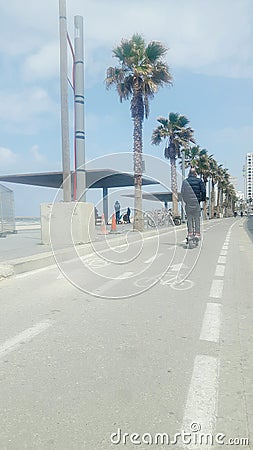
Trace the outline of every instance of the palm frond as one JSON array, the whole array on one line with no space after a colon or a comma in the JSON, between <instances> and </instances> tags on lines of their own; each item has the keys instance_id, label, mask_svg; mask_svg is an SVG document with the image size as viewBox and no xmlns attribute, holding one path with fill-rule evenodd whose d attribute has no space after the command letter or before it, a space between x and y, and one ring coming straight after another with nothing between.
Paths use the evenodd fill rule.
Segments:
<instances>
[{"instance_id":1,"label":"palm frond","mask_svg":"<svg viewBox=\"0 0 253 450\"><path fill-rule=\"evenodd\" d=\"M146 48L145 53L146 56L150 62L155 63L162 57L167 53L168 49L160 42L155 41L151 41Z\"/></svg>"},{"instance_id":2,"label":"palm frond","mask_svg":"<svg viewBox=\"0 0 253 450\"><path fill-rule=\"evenodd\" d=\"M169 122L172 124L176 124L178 121L179 115L180 114L171 112L170 114L169 112Z\"/></svg>"}]
</instances>

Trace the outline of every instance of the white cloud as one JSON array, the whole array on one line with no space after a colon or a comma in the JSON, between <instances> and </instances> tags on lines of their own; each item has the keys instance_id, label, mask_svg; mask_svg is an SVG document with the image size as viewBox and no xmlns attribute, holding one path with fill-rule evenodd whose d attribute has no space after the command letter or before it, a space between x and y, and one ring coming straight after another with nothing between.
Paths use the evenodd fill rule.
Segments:
<instances>
[{"instance_id":1,"label":"white cloud","mask_svg":"<svg viewBox=\"0 0 253 450\"><path fill-rule=\"evenodd\" d=\"M87 59L92 64L87 69L90 75L95 67L93 63L93 56L103 44L104 53L100 52L101 60L104 61L108 49L119 43L122 37L129 37L136 31L141 32L148 40L155 39L160 40L169 47L168 60L172 69L178 67L184 68L210 75L220 75L228 77L253 77L253 51L251 43L253 38L253 2L249 0L195 0L179 0L175 2L171 0L145 0L145 9L142 1L129 0L127 5L123 2L107 1L107 2L87 0L84 7L84 3L80 0L75 3L79 6L80 14L84 14L85 20ZM71 14L76 6L71 2Z\"/></svg>"},{"instance_id":2,"label":"white cloud","mask_svg":"<svg viewBox=\"0 0 253 450\"><path fill-rule=\"evenodd\" d=\"M4 147L0 147L0 174L27 173L31 173L36 172L57 170L61 170L61 164L58 160L54 161L48 159L47 155L40 150L39 145L35 144L30 148L19 149L20 153L19 154L12 150Z\"/></svg>"},{"instance_id":3,"label":"white cloud","mask_svg":"<svg viewBox=\"0 0 253 450\"><path fill-rule=\"evenodd\" d=\"M7 148L3 147L0 147L0 164L1 170L5 169L16 164L18 159L17 155L11 150Z\"/></svg>"},{"instance_id":4,"label":"white cloud","mask_svg":"<svg viewBox=\"0 0 253 450\"><path fill-rule=\"evenodd\" d=\"M177 0L145 0L145 7L143 0L128 0L127 4L122 1L109 0L105 2L101 0L67 0L68 27L70 36L74 37L73 17L78 14L84 16L84 25L86 56L86 71L89 81L103 78L107 66L111 63L111 49L124 37L129 37L135 32L141 32L147 40L156 39L161 40L169 47L168 60L172 69L178 67L185 68L205 74L240 78L253 77L253 49L251 44L253 37L253 0ZM57 73L58 47L59 31L57 2L46 0L29 4L29 15L20 0L13 0L2 7L2 19L4 26L1 32L0 49L7 54L20 53L26 54L25 69L25 76L46 78L55 77Z\"/></svg>"},{"instance_id":5,"label":"white cloud","mask_svg":"<svg viewBox=\"0 0 253 450\"><path fill-rule=\"evenodd\" d=\"M24 63L24 72L25 78L29 80L40 79L51 79L59 75L59 43L54 41L45 45L39 49L36 53L29 55L26 59Z\"/></svg>"},{"instance_id":6,"label":"white cloud","mask_svg":"<svg viewBox=\"0 0 253 450\"><path fill-rule=\"evenodd\" d=\"M12 129L12 131L17 131L31 134L40 127L40 121L44 118L45 120L56 112L56 105L49 96L46 90L39 88L32 88L30 89L25 89L20 92L14 92L0 91L0 119L3 125L7 129ZM18 130L14 128L18 126Z\"/></svg>"},{"instance_id":7,"label":"white cloud","mask_svg":"<svg viewBox=\"0 0 253 450\"><path fill-rule=\"evenodd\" d=\"M41 163L45 163L47 162L47 158L42 154L40 153L38 145L34 145L30 150L30 152L35 161L36 162Z\"/></svg>"}]
</instances>

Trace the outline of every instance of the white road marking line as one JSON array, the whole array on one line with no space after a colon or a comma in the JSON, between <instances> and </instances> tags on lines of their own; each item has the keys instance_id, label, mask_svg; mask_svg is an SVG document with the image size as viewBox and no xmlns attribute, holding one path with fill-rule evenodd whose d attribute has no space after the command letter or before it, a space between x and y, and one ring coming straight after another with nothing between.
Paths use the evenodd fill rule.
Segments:
<instances>
[{"instance_id":1,"label":"white road marking line","mask_svg":"<svg viewBox=\"0 0 253 450\"><path fill-rule=\"evenodd\" d=\"M221 298L222 296L223 288L224 284L223 280L215 279L214 279L212 283L211 289L210 292L209 297L214 298Z\"/></svg>"},{"instance_id":2,"label":"white road marking line","mask_svg":"<svg viewBox=\"0 0 253 450\"><path fill-rule=\"evenodd\" d=\"M189 267L183 263L177 263L179 264L174 264L170 266L169 267L169 271L178 272L182 269L186 269Z\"/></svg>"},{"instance_id":3,"label":"white road marking line","mask_svg":"<svg viewBox=\"0 0 253 450\"><path fill-rule=\"evenodd\" d=\"M224 265L218 265L216 266L215 277L224 277L225 270L226 266Z\"/></svg>"},{"instance_id":4,"label":"white road marking line","mask_svg":"<svg viewBox=\"0 0 253 450\"><path fill-rule=\"evenodd\" d=\"M228 253L228 251L226 250L221 250L220 253L221 256L226 256Z\"/></svg>"},{"instance_id":5,"label":"white road marking line","mask_svg":"<svg viewBox=\"0 0 253 450\"><path fill-rule=\"evenodd\" d=\"M18 279L27 277L31 275L35 275L39 273L43 272L49 269L52 269L57 267L55 263L54 265L52 265L37 269L15 275L15 279Z\"/></svg>"},{"instance_id":6,"label":"white road marking line","mask_svg":"<svg viewBox=\"0 0 253 450\"><path fill-rule=\"evenodd\" d=\"M124 249L124 247L128 247L129 245L128 241L127 243L121 244L122 245L118 245L114 247L110 247L111 250L117 250Z\"/></svg>"},{"instance_id":7,"label":"white road marking line","mask_svg":"<svg viewBox=\"0 0 253 450\"><path fill-rule=\"evenodd\" d=\"M206 309L204 317L200 336L200 340L204 340L212 342L219 342L220 329L221 323L221 311L222 305L217 303L207 303Z\"/></svg>"},{"instance_id":8,"label":"white road marking line","mask_svg":"<svg viewBox=\"0 0 253 450\"><path fill-rule=\"evenodd\" d=\"M152 263L161 256L163 255L163 253L159 253L151 257L145 261L144 262L145 264L149 264Z\"/></svg>"},{"instance_id":9,"label":"white road marking line","mask_svg":"<svg viewBox=\"0 0 253 450\"><path fill-rule=\"evenodd\" d=\"M25 330L19 334L1 344L0 347L0 357L2 357L11 352L15 350L22 344L26 343L31 340L32 340L32 338L41 333L53 325L54 321L47 321L43 322L40 322L35 325L32 327Z\"/></svg>"},{"instance_id":10,"label":"white road marking line","mask_svg":"<svg viewBox=\"0 0 253 450\"><path fill-rule=\"evenodd\" d=\"M133 275L133 272L125 272L117 277L109 280L109 281L105 283L100 287L90 293L97 294L101 294L110 289L116 285L121 281L130 277Z\"/></svg>"},{"instance_id":11,"label":"white road marking line","mask_svg":"<svg viewBox=\"0 0 253 450\"><path fill-rule=\"evenodd\" d=\"M218 260L218 264L226 264L227 260L227 257L225 256L219 256Z\"/></svg>"},{"instance_id":12,"label":"white road marking line","mask_svg":"<svg viewBox=\"0 0 253 450\"><path fill-rule=\"evenodd\" d=\"M229 245L225 243L222 248L222 250L228 250L229 246Z\"/></svg>"},{"instance_id":13,"label":"white road marking line","mask_svg":"<svg viewBox=\"0 0 253 450\"><path fill-rule=\"evenodd\" d=\"M195 359L192 377L188 393L182 426L182 431L189 432L193 436L193 432L190 425L194 422L199 424L201 427L201 433L208 433L213 434L215 428L217 407L218 388L219 366L219 362L218 358L204 355L197 355ZM183 444L182 447L189 449L199 449L199 445L193 443L189 445ZM209 444L204 446L205 450L209 450L211 447Z\"/></svg>"}]
</instances>

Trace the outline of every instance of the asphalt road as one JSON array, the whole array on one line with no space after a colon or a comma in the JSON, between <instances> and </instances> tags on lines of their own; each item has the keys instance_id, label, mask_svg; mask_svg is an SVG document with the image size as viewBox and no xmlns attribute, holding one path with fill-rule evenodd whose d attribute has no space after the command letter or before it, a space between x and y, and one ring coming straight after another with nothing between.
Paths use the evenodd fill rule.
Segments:
<instances>
[{"instance_id":1,"label":"asphalt road","mask_svg":"<svg viewBox=\"0 0 253 450\"><path fill-rule=\"evenodd\" d=\"M229 439L235 439L233 447L250 449L253 438L253 333L252 329L253 245L246 229L247 219L238 218L205 222L202 244L198 249L189 250L184 247L185 230L139 240L130 236L121 246L108 241L108 247L103 250L95 245L91 255L68 262L58 262L59 266L27 273L0 282L1 325L0 330L0 450L51 450L163 449L177 447L173 442L175 432L181 434L177 448L216 449L222 448L222 443L232 445ZM202 441L209 440L207 444L199 443L203 432Z\"/></svg>"}]
</instances>

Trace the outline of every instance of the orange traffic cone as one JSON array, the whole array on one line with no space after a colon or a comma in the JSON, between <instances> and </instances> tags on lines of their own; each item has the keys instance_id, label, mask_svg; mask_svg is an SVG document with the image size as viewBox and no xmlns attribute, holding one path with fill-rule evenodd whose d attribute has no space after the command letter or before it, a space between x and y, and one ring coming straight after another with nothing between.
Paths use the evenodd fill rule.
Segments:
<instances>
[{"instance_id":1,"label":"orange traffic cone","mask_svg":"<svg viewBox=\"0 0 253 450\"><path fill-rule=\"evenodd\" d=\"M115 214L113 214L112 217L111 227L111 231L109 232L114 233L116 232L116 221Z\"/></svg>"},{"instance_id":2,"label":"orange traffic cone","mask_svg":"<svg viewBox=\"0 0 253 450\"><path fill-rule=\"evenodd\" d=\"M104 212L102 215L101 230L100 229L101 234L106 235L108 234L108 232L106 228L105 219Z\"/></svg>"}]
</instances>

